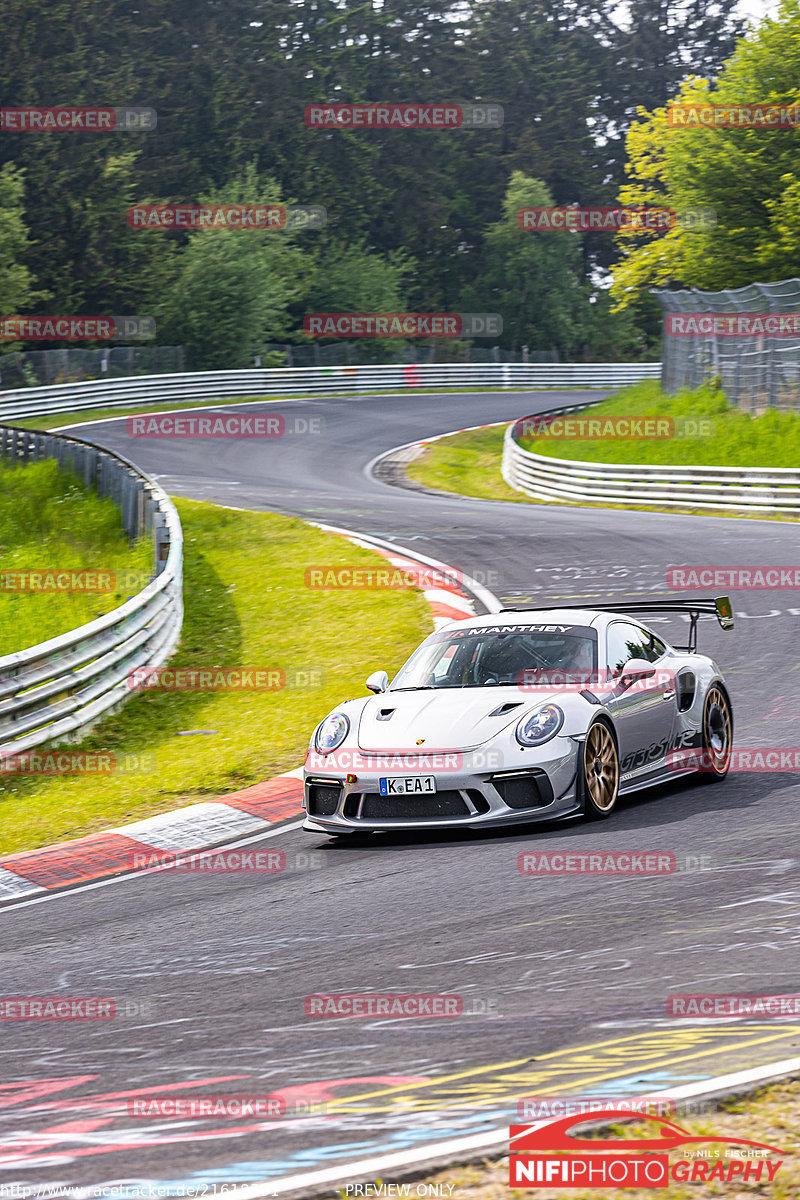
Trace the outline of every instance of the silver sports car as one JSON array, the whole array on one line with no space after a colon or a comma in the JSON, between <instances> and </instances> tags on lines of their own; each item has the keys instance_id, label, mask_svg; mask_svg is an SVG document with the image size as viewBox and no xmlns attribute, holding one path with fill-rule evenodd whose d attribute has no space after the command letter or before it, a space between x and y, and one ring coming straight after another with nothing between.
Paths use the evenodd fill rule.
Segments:
<instances>
[{"instance_id":1,"label":"silver sports car","mask_svg":"<svg viewBox=\"0 0 800 1200\"><path fill-rule=\"evenodd\" d=\"M371 695L339 704L313 731L305 766L305 829L331 833L462 826L477 828L581 815L597 820L611 815L620 796L697 771L711 781L725 778L731 755L733 720L730 697L716 662L697 653L697 622L704 615L713 615L724 630L734 626L728 597L604 606L600 609L560 608L510 610L450 623L426 638L390 683L384 670L366 680ZM680 614L689 619L688 645L676 649L634 617L636 612Z\"/></svg>"}]
</instances>

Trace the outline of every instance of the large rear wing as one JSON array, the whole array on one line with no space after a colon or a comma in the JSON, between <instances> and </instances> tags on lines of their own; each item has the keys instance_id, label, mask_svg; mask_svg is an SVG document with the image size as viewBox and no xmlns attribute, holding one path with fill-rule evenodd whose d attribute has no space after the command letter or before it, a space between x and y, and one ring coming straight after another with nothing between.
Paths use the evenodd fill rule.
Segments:
<instances>
[{"instance_id":1,"label":"large rear wing","mask_svg":"<svg viewBox=\"0 0 800 1200\"><path fill-rule=\"evenodd\" d=\"M628 615L655 613L687 615L690 620L688 646L676 648L692 652L697 652L697 625L701 616L714 616L722 630L732 630L734 626L733 610L728 596L721 597L620 602L579 605L563 605L556 603L545 607L531 606L503 609L504 612L545 611L557 609L608 612L617 612Z\"/></svg>"}]
</instances>

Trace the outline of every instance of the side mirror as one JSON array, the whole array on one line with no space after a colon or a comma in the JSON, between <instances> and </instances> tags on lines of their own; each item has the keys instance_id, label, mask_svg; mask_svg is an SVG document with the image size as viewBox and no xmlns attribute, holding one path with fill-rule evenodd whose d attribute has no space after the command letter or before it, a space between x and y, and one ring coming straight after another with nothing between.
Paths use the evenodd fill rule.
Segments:
<instances>
[{"instance_id":1,"label":"side mirror","mask_svg":"<svg viewBox=\"0 0 800 1200\"><path fill-rule=\"evenodd\" d=\"M384 670L374 672L366 679L366 686L369 691L377 694L385 692L388 686L389 681L387 672Z\"/></svg>"},{"instance_id":2,"label":"side mirror","mask_svg":"<svg viewBox=\"0 0 800 1200\"><path fill-rule=\"evenodd\" d=\"M620 683L623 687L627 687L638 681L653 677L656 673L656 669L655 665L643 659L634 658L628 661L624 666L619 678Z\"/></svg>"}]
</instances>

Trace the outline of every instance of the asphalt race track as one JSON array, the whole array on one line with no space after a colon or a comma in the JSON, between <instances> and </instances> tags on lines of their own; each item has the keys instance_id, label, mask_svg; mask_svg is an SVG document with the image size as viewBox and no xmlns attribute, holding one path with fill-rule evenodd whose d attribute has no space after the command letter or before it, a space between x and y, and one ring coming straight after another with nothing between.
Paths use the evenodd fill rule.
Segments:
<instances>
[{"instance_id":1,"label":"asphalt race track","mask_svg":"<svg viewBox=\"0 0 800 1200\"><path fill-rule=\"evenodd\" d=\"M344 1184L351 1161L508 1123L516 1097L570 1091L598 1095L638 1093L800 1053L800 1023L683 1022L666 1017L666 997L676 993L796 992L800 779L791 773L748 773L714 786L692 781L623 802L611 822L484 834L396 835L341 846L289 823L250 844L283 848L293 869L280 876L151 874L128 877L17 905L0 913L4 995L113 995L122 1014L113 1022L25 1022L3 1027L0 1043L0 1183L84 1186L190 1180L203 1185L273 1182L339 1163ZM378 454L411 440L577 402L579 393L364 397L246 406L325 420L325 435L230 441L128 439L123 418L74 430L132 458L172 493L239 507L282 512L378 536L454 565L483 581L505 602L591 602L664 594L666 568L683 563L790 566L797 562L797 534L791 523L501 503L437 496L378 483L363 470ZM732 634L702 622L699 647L717 658L731 686L738 747L800 746L797 635L800 593L757 591L732 595L737 627ZM134 1095L279 1093L300 1105L328 1103L328 1109L275 1120L135 1119L126 1114L125 1098ZM323 1020L306 1017L303 998L312 993L366 991L459 994L469 1015L453 1019ZM516 870L518 853L536 849L671 851L682 869L662 877L525 877ZM664 624L665 635L679 641L682 627Z\"/></svg>"}]
</instances>

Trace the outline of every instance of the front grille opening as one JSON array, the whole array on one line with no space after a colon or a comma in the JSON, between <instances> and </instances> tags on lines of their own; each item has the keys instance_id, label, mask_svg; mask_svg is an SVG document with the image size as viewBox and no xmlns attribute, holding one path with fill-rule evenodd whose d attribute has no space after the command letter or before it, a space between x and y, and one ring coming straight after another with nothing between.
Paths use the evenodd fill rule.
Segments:
<instances>
[{"instance_id":1,"label":"front grille opening","mask_svg":"<svg viewBox=\"0 0 800 1200\"><path fill-rule=\"evenodd\" d=\"M308 811L311 816L329 817L334 815L337 810L342 791L341 785L333 783L310 783L308 787Z\"/></svg>"},{"instance_id":2,"label":"front grille opening","mask_svg":"<svg viewBox=\"0 0 800 1200\"><path fill-rule=\"evenodd\" d=\"M477 813L484 814L490 811L490 805L481 792L476 789L467 789L467 794Z\"/></svg>"},{"instance_id":3,"label":"front grille opening","mask_svg":"<svg viewBox=\"0 0 800 1200\"><path fill-rule=\"evenodd\" d=\"M343 808L343 816L351 820L356 818L358 814L358 808L362 798L362 793L351 793L346 797Z\"/></svg>"},{"instance_id":4,"label":"front grille opening","mask_svg":"<svg viewBox=\"0 0 800 1200\"><path fill-rule=\"evenodd\" d=\"M362 820L437 820L470 816L469 808L458 790L445 790L431 795L405 795L383 796L377 793L365 793L361 816Z\"/></svg>"},{"instance_id":5,"label":"front grille opening","mask_svg":"<svg viewBox=\"0 0 800 1200\"><path fill-rule=\"evenodd\" d=\"M537 772L493 777L491 781L506 805L510 808L520 810L544 807L553 801L554 795L551 783L545 772Z\"/></svg>"}]
</instances>

